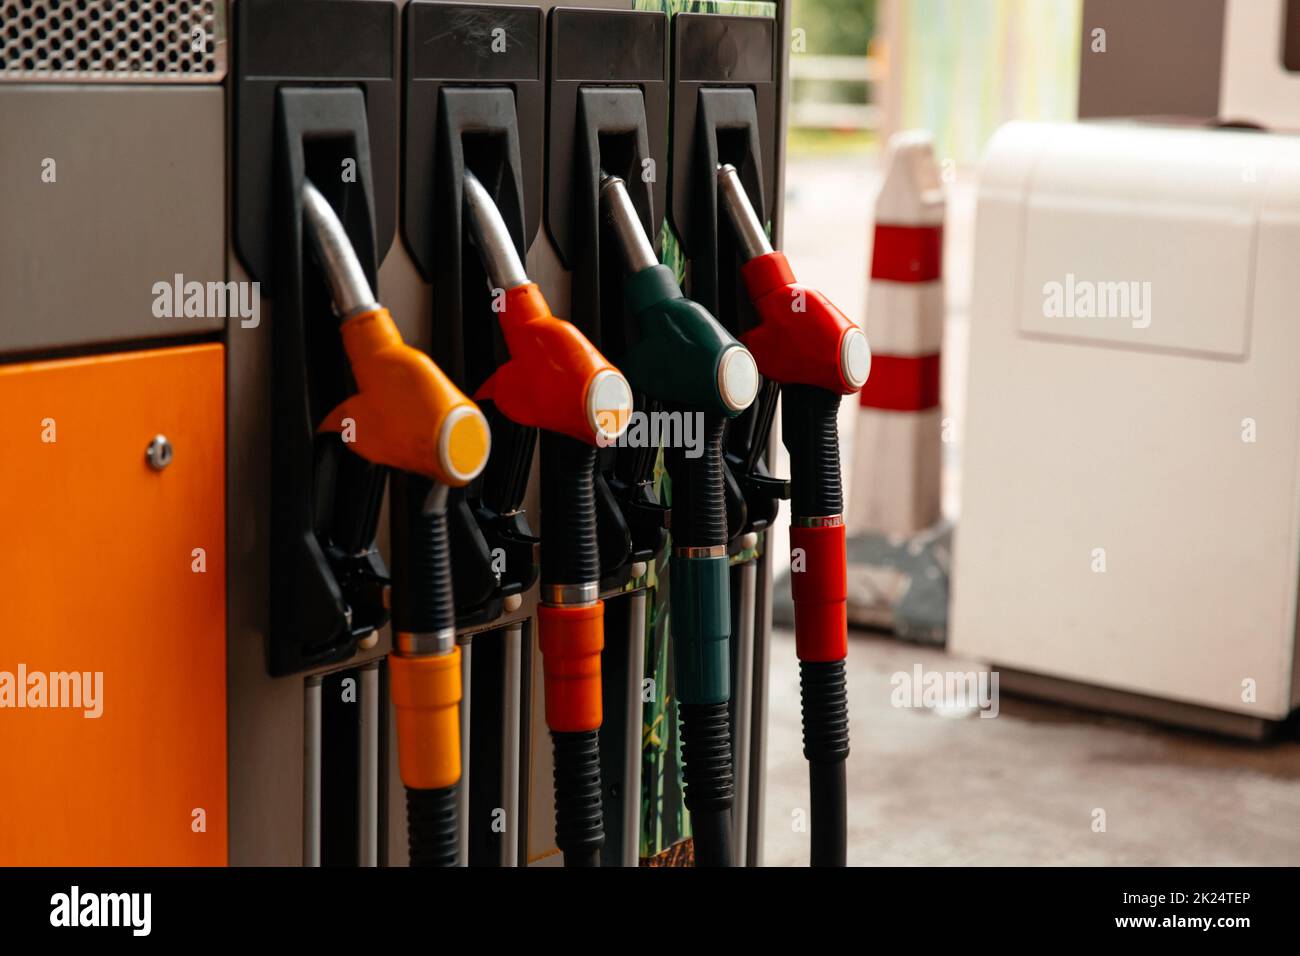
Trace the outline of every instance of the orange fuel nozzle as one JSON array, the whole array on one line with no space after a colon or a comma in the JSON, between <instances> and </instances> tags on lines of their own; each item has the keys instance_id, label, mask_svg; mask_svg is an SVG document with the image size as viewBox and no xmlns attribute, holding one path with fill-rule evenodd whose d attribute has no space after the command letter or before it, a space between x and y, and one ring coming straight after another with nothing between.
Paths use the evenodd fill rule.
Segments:
<instances>
[{"instance_id":1,"label":"orange fuel nozzle","mask_svg":"<svg viewBox=\"0 0 1300 956\"><path fill-rule=\"evenodd\" d=\"M507 290L500 322L511 357L481 387L474 398L493 401L507 417L520 424L563 434L592 445L614 443L627 427L632 409L632 392L624 376L610 364L574 325L553 316L537 284L530 283Z\"/></svg>"},{"instance_id":2,"label":"orange fuel nozzle","mask_svg":"<svg viewBox=\"0 0 1300 956\"><path fill-rule=\"evenodd\" d=\"M538 286L529 281L507 228L491 196L472 172L465 170L464 193L471 235L497 296L503 303L498 319L511 357L482 384L474 398L493 401L503 414L519 424L563 434L592 446L615 442L628 425L632 408L632 391L625 378L574 325L554 316Z\"/></svg>"},{"instance_id":3,"label":"orange fuel nozzle","mask_svg":"<svg viewBox=\"0 0 1300 956\"><path fill-rule=\"evenodd\" d=\"M490 440L487 422L481 411L424 353L404 343L387 309L381 307L350 317L341 328L345 348L359 391L330 412L318 430L340 432L350 448L367 460L422 475L452 487L463 486L477 476L487 462Z\"/></svg>"},{"instance_id":4,"label":"orange fuel nozzle","mask_svg":"<svg viewBox=\"0 0 1300 956\"><path fill-rule=\"evenodd\" d=\"M477 407L425 353L405 344L388 311L377 303L341 222L326 199L308 180L303 185L304 222L312 248L331 288L331 297L342 322L340 333L358 391L330 412L317 430L339 432L350 449L368 461L426 476L451 487L463 486L477 476L487 462L490 440L486 419Z\"/></svg>"}]
</instances>

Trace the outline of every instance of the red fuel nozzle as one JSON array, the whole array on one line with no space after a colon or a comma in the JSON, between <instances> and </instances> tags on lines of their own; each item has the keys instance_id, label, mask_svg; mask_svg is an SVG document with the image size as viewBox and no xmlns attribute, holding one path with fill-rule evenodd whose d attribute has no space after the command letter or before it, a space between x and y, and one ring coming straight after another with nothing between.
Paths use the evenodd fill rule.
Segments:
<instances>
[{"instance_id":1,"label":"red fuel nozzle","mask_svg":"<svg viewBox=\"0 0 1300 956\"><path fill-rule=\"evenodd\" d=\"M807 384L845 395L860 390L870 371L870 352L865 333L821 293L798 283L784 254L773 250L733 166L723 164L718 171L719 195L747 260L740 270L750 299L759 316L759 325L739 336L754 356L762 376L783 384Z\"/></svg>"},{"instance_id":2,"label":"red fuel nozzle","mask_svg":"<svg viewBox=\"0 0 1300 956\"><path fill-rule=\"evenodd\" d=\"M759 316L759 324L740 337L755 357L761 375L782 384L783 441L791 455L791 549L802 558L790 568L795 617L796 649L800 662L805 755L810 763L812 865L846 865L846 763L849 747L845 662L847 653L846 548L836 415L843 395L860 390L870 371L870 353L865 334L820 293L798 284L784 255L772 248L733 166L718 168L719 194L746 260L740 270L750 299Z\"/></svg>"},{"instance_id":3,"label":"red fuel nozzle","mask_svg":"<svg viewBox=\"0 0 1300 956\"><path fill-rule=\"evenodd\" d=\"M529 281L499 211L478 179L467 169L463 180L471 237L478 248L493 289L494 302L500 302L499 321L511 358L494 372L476 393L475 399L492 401L503 414L519 424L566 435L593 446L612 442L626 429L632 408L632 392L624 376L612 366L575 326L554 316L537 285Z\"/></svg>"}]
</instances>

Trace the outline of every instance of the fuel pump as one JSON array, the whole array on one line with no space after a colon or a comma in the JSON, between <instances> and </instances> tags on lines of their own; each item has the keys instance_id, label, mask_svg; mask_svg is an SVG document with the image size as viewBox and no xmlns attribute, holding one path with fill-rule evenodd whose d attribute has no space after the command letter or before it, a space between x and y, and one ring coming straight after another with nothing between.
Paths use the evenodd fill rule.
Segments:
<instances>
[{"instance_id":1,"label":"fuel pump","mask_svg":"<svg viewBox=\"0 0 1300 956\"><path fill-rule=\"evenodd\" d=\"M635 323L632 342L620 361L635 389L680 415L697 415L702 422L702 454L692 458L681 445L666 445L664 453L672 488L671 632L674 645L678 707L681 714L686 806L691 812L697 864L726 867L732 864L731 823L734 794L729 707L731 606L727 549L728 529L723 487L722 437L728 420L748 407L758 392L759 376L753 356L700 305L684 297L671 269L659 263L621 178L604 175L600 188L601 210L614 233L626 264L625 297Z\"/></svg>"},{"instance_id":2,"label":"fuel pump","mask_svg":"<svg viewBox=\"0 0 1300 956\"><path fill-rule=\"evenodd\" d=\"M400 773L406 787L411 866L455 865L458 847L456 784L460 776L459 702L461 697L460 652L456 645L446 510L448 488L466 485L486 464L490 440L485 417L424 353L404 344L388 311L378 304L344 227L326 199L308 180L303 183L304 224L314 255L327 280L349 367L358 389L327 416L320 431L349 432L348 447L367 461L393 469L391 513L393 560L391 587L393 649L388 659L391 695L395 706Z\"/></svg>"},{"instance_id":3,"label":"fuel pump","mask_svg":"<svg viewBox=\"0 0 1300 956\"><path fill-rule=\"evenodd\" d=\"M718 196L733 230L742 261L741 277L759 322L740 336L757 361L760 374L781 386L782 434L791 462L791 549L800 553L800 567L791 566L796 625L796 647L800 662L804 750L810 769L812 865L842 865L846 863L846 762L849 746L845 660L847 653L846 558L837 415L841 398L862 388L870 372L870 351L865 334L819 292L798 284L784 255L772 247L734 166L724 163L717 167Z\"/></svg>"},{"instance_id":4,"label":"fuel pump","mask_svg":"<svg viewBox=\"0 0 1300 956\"><path fill-rule=\"evenodd\" d=\"M507 227L487 190L468 168L463 183L470 237L483 263L510 358L483 383L474 398L491 403L506 418L520 426L540 429L542 525L540 547L541 600L537 613L545 686L545 712L553 743L557 843L568 866L597 866L604 839L599 757L599 730L602 718L600 655L603 647L603 605L599 597L599 562L593 476L597 444L615 442L627 426L633 402L629 383L573 325L553 316L538 286L529 280Z\"/></svg>"}]
</instances>

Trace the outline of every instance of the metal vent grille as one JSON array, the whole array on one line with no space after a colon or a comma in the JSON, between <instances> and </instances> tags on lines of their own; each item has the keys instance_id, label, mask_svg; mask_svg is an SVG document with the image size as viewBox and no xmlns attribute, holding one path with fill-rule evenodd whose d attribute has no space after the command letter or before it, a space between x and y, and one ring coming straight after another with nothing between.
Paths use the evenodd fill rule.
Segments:
<instances>
[{"instance_id":1,"label":"metal vent grille","mask_svg":"<svg viewBox=\"0 0 1300 956\"><path fill-rule=\"evenodd\" d=\"M226 0L0 0L0 81L51 82L152 82L219 83L226 71Z\"/></svg>"}]
</instances>

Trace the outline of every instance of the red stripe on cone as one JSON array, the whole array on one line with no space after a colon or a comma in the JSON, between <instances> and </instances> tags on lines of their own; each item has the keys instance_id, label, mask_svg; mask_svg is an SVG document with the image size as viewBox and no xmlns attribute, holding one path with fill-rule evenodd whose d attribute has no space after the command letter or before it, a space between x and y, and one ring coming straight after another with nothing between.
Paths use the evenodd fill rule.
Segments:
<instances>
[{"instance_id":1,"label":"red stripe on cone","mask_svg":"<svg viewBox=\"0 0 1300 956\"><path fill-rule=\"evenodd\" d=\"M921 282L932 281L940 277L942 262L942 226L907 226L876 224L874 238L871 278L900 282Z\"/></svg>"},{"instance_id":2,"label":"red stripe on cone","mask_svg":"<svg viewBox=\"0 0 1300 956\"><path fill-rule=\"evenodd\" d=\"M940 353L932 353L918 356L873 355L870 377L860 394L860 407L897 411L920 411L939 406L940 399Z\"/></svg>"}]
</instances>

